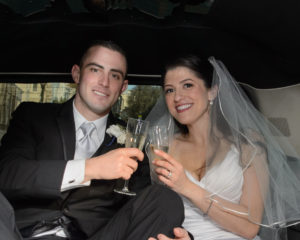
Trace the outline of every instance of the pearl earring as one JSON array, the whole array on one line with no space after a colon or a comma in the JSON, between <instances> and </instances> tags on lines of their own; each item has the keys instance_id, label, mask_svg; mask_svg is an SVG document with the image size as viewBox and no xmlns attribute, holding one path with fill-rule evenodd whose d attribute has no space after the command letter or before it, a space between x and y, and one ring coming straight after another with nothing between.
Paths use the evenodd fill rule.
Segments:
<instances>
[{"instance_id":1,"label":"pearl earring","mask_svg":"<svg viewBox=\"0 0 300 240\"><path fill-rule=\"evenodd\" d=\"M213 100L210 100L209 103L212 107L213 104Z\"/></svg>"}]
</instances>

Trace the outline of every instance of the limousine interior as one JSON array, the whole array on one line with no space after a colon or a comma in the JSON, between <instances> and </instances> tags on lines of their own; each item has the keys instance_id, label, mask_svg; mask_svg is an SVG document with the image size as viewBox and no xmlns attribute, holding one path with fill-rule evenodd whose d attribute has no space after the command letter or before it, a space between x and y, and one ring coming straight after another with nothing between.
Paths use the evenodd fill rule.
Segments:
<instances>
[{"instance_id":1,"label":"limousine interior","mask_svg":"<svg viewBox=\"0 0 300 240\"><path fill-rule=\"evenodd\" d=\"M300 44L299 28L300 22L300 2L293 0L254 0L250 1L230 0L149 0L142 1L134 0L74 0L16 1L0 0L0 138L5 133L12 112L22 101L51 102L62 102L70 98L76 92L70 73L72 65L77 62L82 48L92 39L113 40L122 46L127 52L129 64L128 77L130 84L129 88L123 95L123 100L114 107L115 114L124 119L141 114L145 117L160 94L160 83L163 64L167 59L179 53L194 53L205 57L214 56L224 63L249 96L255 106L266 115L292 143L300 155L300 70L299 66ZM300 239L300 226L294 226L289 229L289 240ZM124 103L135 96L132 106L135 112Z\"/></svg>"}]
</instances>

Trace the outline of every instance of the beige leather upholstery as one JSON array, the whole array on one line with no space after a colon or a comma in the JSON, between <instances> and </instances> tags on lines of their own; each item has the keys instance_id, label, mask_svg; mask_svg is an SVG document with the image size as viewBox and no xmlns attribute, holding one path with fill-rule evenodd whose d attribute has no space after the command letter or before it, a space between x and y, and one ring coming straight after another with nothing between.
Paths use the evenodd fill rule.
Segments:
<instances>
[{"instance_id":1,"label":"beige leather upholstery","mask_svg":"<svg viewBox=\"0 0 300 240\"><path fill-rule=\"evenodd\" d=\"M247 94L252 102L260 112L262 112L264 116L278 128L283 135L282 137L277 137L279 142L284 138L288 140L294 147L299 156L300 154L300 84L298 84L280 88L264 89L258 89L251 86L247 84L241 83L240 84ZM294 156L295 154L287 149L284 149L289 156Z\"/></svg>"}]
</instances>

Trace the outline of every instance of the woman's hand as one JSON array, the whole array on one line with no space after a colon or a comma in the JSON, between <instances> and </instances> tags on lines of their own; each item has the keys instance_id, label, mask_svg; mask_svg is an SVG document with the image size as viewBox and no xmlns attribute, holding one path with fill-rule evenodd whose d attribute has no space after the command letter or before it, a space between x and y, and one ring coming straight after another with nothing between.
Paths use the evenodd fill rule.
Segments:
<instances>
[{"instance_id":1,"label":"woman's hand","mask_svg":"<svg viewBox=\"0 0 300 240\"><path fill-rule=\"evenodd\" d=\"M173 190L185 196L184 191L187 191L187 185L192 182L188 179L184 170L183 166L168 154L160 150L155 149L154 151L156 155L162 158L163 159L156 159L152 162L157 168L156 167L156 172L158 175L159 180L166 184L168 186Z\"/></svg>"},{"instance_id":2,"label":"woman's hand","mask_svg":"<svg viewBox=\"0 0 300 240\"><path fill-rule=\"evenodd\" d=\"M174 240L191 240L190 236L189 236L187 231L185 229L181 228L174 228L173 232L174 232L175 237ZM170 238L164 235L165 234L160 234L156 237L158 238L152 238L152 237L147 240L173 240L173 238Z\"/></svg>"}]
</instances>

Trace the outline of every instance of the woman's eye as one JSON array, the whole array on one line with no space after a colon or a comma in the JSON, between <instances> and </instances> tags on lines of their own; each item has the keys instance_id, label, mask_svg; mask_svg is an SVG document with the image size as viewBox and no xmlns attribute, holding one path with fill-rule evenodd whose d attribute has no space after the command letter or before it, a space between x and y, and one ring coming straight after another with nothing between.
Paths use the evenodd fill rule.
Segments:
<instances>
[{"instance_id":1,"label":"woman's eye","mask_svg":"<svg viewBox=\"0 0 300 240\"><path fill-rule=\"evenodd\" d=\"M174 91L173 89L165 89L165 94L170 93Z\"/></svg>"},{"instance_id":2,"label":"woman's eye","mask_svg":"<svg viewBox=\"0 0 300 240\"><path fill-rule=\"evenodd\" d=\"M185 83L184 86L184 88L189 88L193 86L193 84L189 83Z\"/></svg>"}]
</instances>

